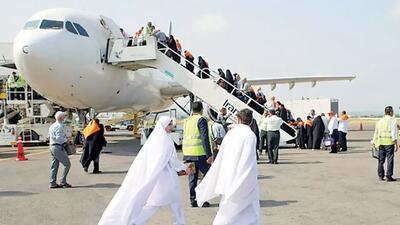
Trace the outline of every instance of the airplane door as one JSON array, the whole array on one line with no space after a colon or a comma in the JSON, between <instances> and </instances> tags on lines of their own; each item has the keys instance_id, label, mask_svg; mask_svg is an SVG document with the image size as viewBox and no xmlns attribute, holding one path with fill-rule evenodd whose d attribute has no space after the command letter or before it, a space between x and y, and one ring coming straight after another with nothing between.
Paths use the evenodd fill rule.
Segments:
<instances>
[{"instance_id":1,"label":"airplane door","mask_svg":"<svg viewBox=\"0 0 400 225\"><path fill-rule=\"evenodd\" d=\"M100 22L103 27L110 32L110 38L123 38L121 31L119 26L115 24L113 20L109 18L104 16L100 16Z\"/></svg>"}]
</instances>

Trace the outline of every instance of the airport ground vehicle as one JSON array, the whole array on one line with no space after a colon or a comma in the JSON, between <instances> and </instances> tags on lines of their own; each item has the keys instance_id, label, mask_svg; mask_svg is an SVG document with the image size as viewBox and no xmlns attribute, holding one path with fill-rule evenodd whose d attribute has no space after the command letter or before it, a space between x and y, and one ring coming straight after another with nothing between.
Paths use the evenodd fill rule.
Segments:
<instances>
[{"instance_id":1,"label":"airport ground vehicle","mask_svg":"<svg viewBox=\"0 0 400 225\"><path fill-rule=\"evenodd\" d=\"M141 129L141 145L143 145L153 130L157 120L160 116L164 115L168 115L175 120L176 125L173 131L169 134L171 138L172 138L174 142L176 147L179 148L182 146L183 134L183 127L181 122L176 120L177 113L176 109L170 109L168 110L152 113L150 113L144 121L145 121L142 128Z\"/></svg>"},{"instance_id":2,"label":"airport ground vehicle","mask_svg":"<svg viewBox=\"0 0 400 225\"><path fill-rule=\"evenodd\" d=\"M53 115L58 106L55 105L35 92L29 85L25 83L21 86L11 86L8 82L6 86L3 78L2 84L1 95L0 95L2 102L0 118L0 145L7 145L14 144L20 135L24 144L40 144L48 142L48 131L51 124L55 121ZM65 128L66 133L72 140L73 131L72 126L67 125Z\"/></svg>"}]
</instances>

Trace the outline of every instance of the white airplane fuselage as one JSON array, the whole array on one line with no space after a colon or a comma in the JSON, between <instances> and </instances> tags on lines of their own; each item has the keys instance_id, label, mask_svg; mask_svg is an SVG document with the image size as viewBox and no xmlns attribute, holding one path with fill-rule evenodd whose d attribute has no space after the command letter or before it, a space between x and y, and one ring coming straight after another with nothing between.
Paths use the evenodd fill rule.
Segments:
<instances>
[{"instance_id":1,"label":"white airplane fuselage","mask_svg":"<svg viewBox=\"0 0 400 225\"><path fill-rule=\"evenodd\" d=\"M172 104L171 97L180 95L186 92L183 88L167 96L160 90L178 85L175 82L157 70L151 69L143 69L136 71L130 71L105 63L105 58L108 38L123 38L119 28L112 20L102 16L79 10L65 9L51 9L37 13L27 21L33 24L38 21L37 25L28 26L19 32L14 42L14 58L17 68L30 85L38 92L47 98L64 107L81 109L92 108L99 112L104 111L151 111L164 109ZM72 23L76 33L71 32L66 29L67 20ZM77 26L79 25L87 31L88 36L81 35ZM57 23L63 22L62 28L56 26L52 27L51 23ZM42 20L47 21L50 25L46 28Z\"/></svg>"}]
</instances>

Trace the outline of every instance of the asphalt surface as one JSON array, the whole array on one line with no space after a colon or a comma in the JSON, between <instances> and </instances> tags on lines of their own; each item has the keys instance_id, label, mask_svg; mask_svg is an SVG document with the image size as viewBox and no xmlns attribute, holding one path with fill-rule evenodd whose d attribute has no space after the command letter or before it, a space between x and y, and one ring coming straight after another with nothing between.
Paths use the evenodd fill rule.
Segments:
<instances>
[{"instance_id":1,"label":"asphalt surface","mask_svg":"<svg viewBox=\"0 0 400 225\"><path fill-rule=\"evenodd\" d=\"M348 153L330 154L324 150L317 151L286 149L280 150L279 165L266 164L267 155L262 155L258 165L262 224L305 224L399 224L398 219L400 215L400 181L391 183L379 181L376 172L377 161L371 157L369 141L372 131L352 131L349 135L349 149ZM119 187L136 154L140 148L139 141L132 139L126 131L107 135L108 144L101 156L100 166L103 174L84 173L79 163L80 154L70 156L72 167L67 180L74 188L52 190L48 189L50 158L47 147L26 147L28 161L15 162L15 149L0 147L0 225L18 225L22 224L39 225L77 224L84 225L97 224L105 208ZM190 208L189 203L187 177L180 177L186 224L191 225L210 225L218 209L218 199L213 200L210 208ZM160 210L150 221L150 225L165 225L172 224L171 210L167 207ZM398 167L400 163L396 152L394 177L400 174Z\"/></svg>"}]
</instances>

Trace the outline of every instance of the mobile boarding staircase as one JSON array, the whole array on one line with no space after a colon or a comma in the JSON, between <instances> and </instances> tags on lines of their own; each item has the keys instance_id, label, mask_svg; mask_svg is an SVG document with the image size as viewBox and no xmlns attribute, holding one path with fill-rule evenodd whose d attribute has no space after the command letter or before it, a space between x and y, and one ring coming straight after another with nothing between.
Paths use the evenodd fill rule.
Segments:
<instances>
[{"instance_id":1,"label":"mobile boarding staircase","mask_svg":"<svg viewBox=\"0 0 400 225\"><path fill-rule=\"evenodd\" d=\"M211 78L203 79L191 72L183 65L176 62L165 54L167 51L171 55L179 56L182 62L191 64L200 71L199 66L186 60L185 57L175 52L163 43L156 41L153 36L146 40L146 45L142 46L126 46L126 39L109 39L107 47L107 51L106 62L115 66L130 70L137 70L145 68L153 68L159 70L166 76L171 78L204 102L214 110L218 112L220 108L225 107L230 113L230 119L236 122L236 114L240 109L249 108L253 110L253 116L257 121L262 117L263 106L256 102L252 98L229 83L225 80L226 85L229 85L233 88L230 94L227 90L218 85L217 81L222 79L216 72L212 71L208 74L203 71L199 74L206 74ZM285 122L281 126L280 135L282 143L292 140L296 137L296 131ZM248 99L244 102L232 94L239 92Z\"/></svg>"}]
</instances>

